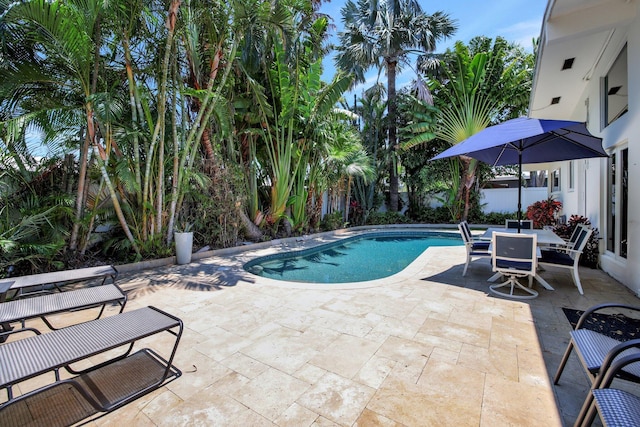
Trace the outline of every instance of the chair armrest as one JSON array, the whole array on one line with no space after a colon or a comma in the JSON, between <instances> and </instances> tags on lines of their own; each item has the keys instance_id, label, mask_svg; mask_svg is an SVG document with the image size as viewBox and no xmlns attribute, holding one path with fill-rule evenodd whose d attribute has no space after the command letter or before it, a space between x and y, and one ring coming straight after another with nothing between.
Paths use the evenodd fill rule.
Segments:
<instances>
[{"instance_id":1,"label":"chair armrest","mask_svg":"<svg viewBox=\"0 0 640 427\"><path fill-rule=\"evenodd\" d=\"M586 320L590 314L594 313L601 310L609 308L618 308L627 309L640 312L640 306L634 306L626 304L614 303L604 303L602 304L596 305L589 308L582 314L577 323L575 329L579 329Z\"/></svg>"},{"instance_id":2,"label":"chair armrest","mask_svg":"<svg viewBox=\"0 0 640 427\"><path fill-rule=\"evenodd\" d=\"M565 248L567 249L563 249L561 252L571 256L574 255L577 257L578 257L584 252L573 249Z\"/></svg>"},{"instance_id":3,"label":"chair armrest","mask_svg":"<svg viewBox=\"0 0 640 427\"><path fill-rule=\"evenodd\" d=\"M637 353L624 356L615 361L616 356L627 349L635 347L640 347L640 339L634 339L615 346L606 356L600 368L600 371L591 389L602 388L607 388L622 369L626 366L633 363L640 362L640 353Z\"/></svg>"},{"instance_id":4,"label":"chair armrest","mask_svg":"<svg viewBox=\"0 0 640 427\"><path fill-rule=\"evenodd\" d=\"M613 363L615 358L621 353L626 350L630 348L640 348L640 339L635 339L623 342L622 342L614 347L609 351L604 359L600 368L600 372L602 373L606 372Z\"/></svg>"},{"instance_id":5,"label":"chair armrest","mask_svg":"<svg viewBox=\"0 0 640 427\"><path fill-rule=\"evenodd\" d=\"M491 238L482 238L479 236L471 236L471 238L470 242L474 243L483 242L490 242L491 240Z\"/></svg>"},{"instance_id":6,"label":"chair armrest","mask_svg":"<svg viewBox=\"0 0 640 427\"><path fill-rule=\"evenodd\" d=\"M566 253L571 250L568 246L567 244L556 244L552 245L541 245L538 247L542 250L554 250L554 251Z\"/></svg>"}]
</instances>

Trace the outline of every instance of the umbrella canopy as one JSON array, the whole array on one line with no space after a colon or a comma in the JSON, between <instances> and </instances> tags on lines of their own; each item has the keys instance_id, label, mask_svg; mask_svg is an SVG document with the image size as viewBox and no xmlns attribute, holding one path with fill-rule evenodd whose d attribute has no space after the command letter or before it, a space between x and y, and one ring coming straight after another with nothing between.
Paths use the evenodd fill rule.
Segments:
<instances>
[{"instance_id":1,"label":"umbrella canopy","mask_svg":"<svg viewBox=\"0 0 640 427\"><path fill-rule=\"evenodd\" d=\"M523 117L509 120L498 125L488 127L431 159L433 160L462 155L468 156L492 165L518 165L518 172L521 177L521 164L540 163L597 157L608 157L607 153L602 149L602 139L591 135L587 129L585 124L580 122L537 119ZM518 220L521 214L521 186L519 186L518 199Z\"/></svg>"}]
</instances>

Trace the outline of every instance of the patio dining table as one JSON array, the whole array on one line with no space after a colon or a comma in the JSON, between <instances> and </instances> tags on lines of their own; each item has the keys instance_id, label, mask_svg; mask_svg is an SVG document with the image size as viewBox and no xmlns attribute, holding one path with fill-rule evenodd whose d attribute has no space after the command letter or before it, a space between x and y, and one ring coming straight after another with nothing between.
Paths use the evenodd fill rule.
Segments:
<instances>
[{"instance_id":1,"label":"patio dining table","mask_svg":"<svg viewBox=\"0 0 640 427\"><path fill-rule=\"evenodd\" d=\"M537 234L537 245L544 247L554 245L564 245L565 241L551 230L539 229L520 229L521 234ZM517 229L498 228L490 227L480 236L483 239L491 239L493 232L512 233L518 233ZM548 290L555 290L552 286L538 274L536 273L535 278L542 286ZM494 283L502 274L497 273L487 280ZM539 252L537 257L540 257Z\"/></svg>"}]
</instances>

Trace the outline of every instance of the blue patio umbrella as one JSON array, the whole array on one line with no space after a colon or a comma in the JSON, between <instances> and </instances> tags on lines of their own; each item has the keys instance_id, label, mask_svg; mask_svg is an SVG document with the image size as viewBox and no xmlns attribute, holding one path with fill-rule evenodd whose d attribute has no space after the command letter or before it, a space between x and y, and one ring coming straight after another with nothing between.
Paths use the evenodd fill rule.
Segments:
<instances>
[{"instance_id":1,"label":"blue patio umbrella","mask_svg":"<svg viewBox=\"0 0 640 427\"><path fill-rule=\"evenodd\" d=\"M522 117L510 120L494 126L490 126L432 158L433 160L462 155L470 157L492 165L518 165L518 176L521 177L523 163L530 164L608 156L602 147L602 139L591 135L587 129L585 123L580 122L538 119ZM518 220L521 220L521 184L518 188Z\"/></svg>"}]
</instances>

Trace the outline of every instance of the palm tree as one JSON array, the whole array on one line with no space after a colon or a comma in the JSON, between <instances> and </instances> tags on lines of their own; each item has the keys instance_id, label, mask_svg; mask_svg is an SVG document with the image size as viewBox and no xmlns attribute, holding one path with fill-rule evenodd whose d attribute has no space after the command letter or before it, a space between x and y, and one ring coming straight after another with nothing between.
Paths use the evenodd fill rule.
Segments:
<instances>
[{"instance_id":1,"label":"palm tree","mask_svg":"<svg viewBox=\"0 0 640 427\"><path fill-rule=\"evenodd\" d=\"M386 96L386 90L382 84L378 83L365 91L361 100L361 107L359 111L362 118L363 126L363 130L362 128L364 148L371 154L374 164L378 164L379 153L379 149L384 147L384 134L386 117L385 112L387 108ZM373 209L376 184L376 180L370 181L366 190L366 196L364 189L361 196L362 206L366 213Z\"/></svg>"},{"instance_id":2,"label":"palm tree","mask_svg":"<svg viewBox=\"0 0 640 427\"><path fill-rule=\"evenodd\" d=\"M87 168L92 152L105 177L115 212L122 228L134 249L139 252L120 203L109 177L104 170L104 163L109 154L98 137L94 98L97 92L98 75L102 66L101 50L103 38L101 22L107 4L102 0L90 0L86 1L72 0L67 2L36 0L9 3L3 0L1 4L4 33L2 37L5 43L14 44L10 49L21 54L7 56L11 62L3 67L0 76L0 98L7 100L5 107L22 106L29 104L32 110L74 109L82 112L85 118L83 142L80 148L80 167L77 190L75 219L69 242L70 249L77 250L80 226L84 212L87 190ZM34 105L33 100L42 99L42 94L52 90L65 101L61 103L49 92L47 99L50 103ZM20 108L16 108L17 116L25 111Z\"/></svg>"},{"instance_id":3,"label":"palm tree","mask_svg":"<svg viewBox=\"0 0 640 427\"><path fill-rule=\"evenodd\" d=\"M345 199L345 222L349 221L349 213L350 209L352 184L354 177L358 177L362 178L365 184L371 180L375 175L375 170L371 163L371 159L367 153L367 152L362 149L358 149L348 154L344 160L343 164L344 168L344 173L347 177L347 187Z\"/></svg>"},{"instance_id":4,"label":"palm tree","mask_svg":"<svg viewBox=\"0 0 640 427\"><path fill-rule=\"evenodd\" d=\"M429 82L431 91L442 113L434 135L429 131L427 139L423 133L407 143L405 148L436 137L452 145L462 141L487 127L494 121L500 121L518 116L525 111L531 82L533 65L533 56L524 52L522 48L507 42L499 37L494 41L485 37L476 37L467 45L457 41L453 50L447 52L441 57L439 69L428 68L431 78ZM450 162L460 162L460 179L454 181L458 186L455 200L464 210L456 212L454 220L466 220L470 210L470 194L475 181L477 160L461 155L459 159L451 159ZM458 165L451 164L452 170L456 170Z\"/></svg>"},{"instance_id":5,"label":"palm tree","mask_svg":"<svg viewBox=\"0 0 640 427\"><path fill-rule=\"evenodd\" d=\"M346 30L339 35L340 41L336 63L338 68L355 73L360 81L364 81L364 72L373 66L386 70L387 78L388 104L388 145L391 155L389 168L390 198L390 211L398 211L399 191L398 169L396 153L397 148L396 101L396 76L402 65L408 62L412 53L428 53L436 50L436 42L452 35L456 29L455 22L446 14L439 11L430 16L424 12L416 0L358 0L357 4L349 0L341 10Z\"/></svg>"}]
</instances>

